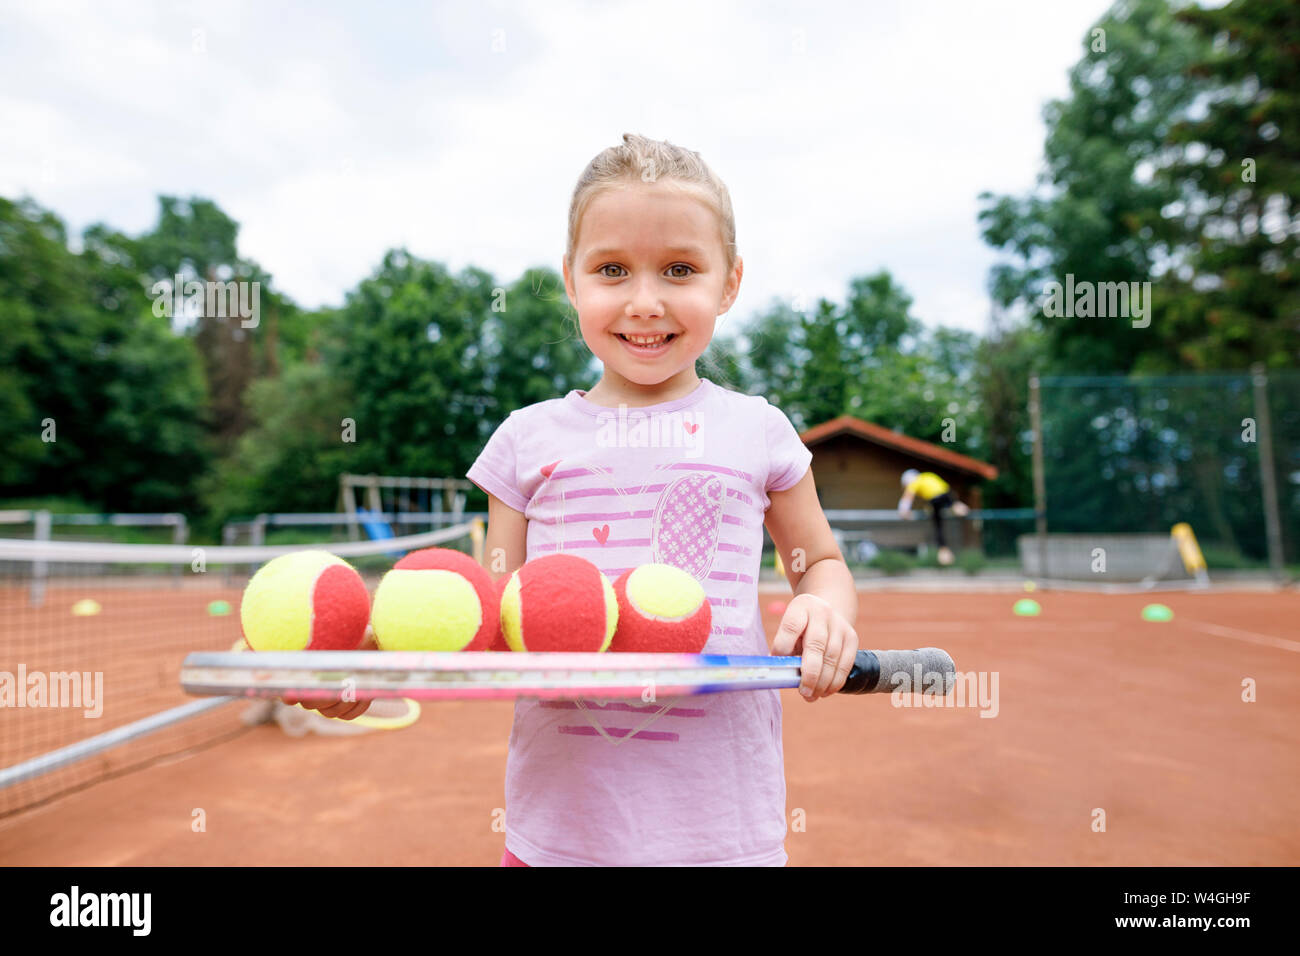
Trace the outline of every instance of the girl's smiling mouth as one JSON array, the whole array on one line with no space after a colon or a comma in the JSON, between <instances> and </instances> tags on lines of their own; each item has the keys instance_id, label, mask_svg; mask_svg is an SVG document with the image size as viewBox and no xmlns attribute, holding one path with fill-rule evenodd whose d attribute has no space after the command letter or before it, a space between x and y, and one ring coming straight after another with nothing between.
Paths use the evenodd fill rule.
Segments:
<instances>
[{"instance_id":1,"label":"girl's smiling mouth","mask_svg":"<svg viewBox=\"0 0 1300 956\"><path fill-rule=\"evenodd\" d=\"M653 356L664 352L677 337L677 333L659 333L651 335L614 333L629 351L638 356Z\"/></svg>"}]
</instances>

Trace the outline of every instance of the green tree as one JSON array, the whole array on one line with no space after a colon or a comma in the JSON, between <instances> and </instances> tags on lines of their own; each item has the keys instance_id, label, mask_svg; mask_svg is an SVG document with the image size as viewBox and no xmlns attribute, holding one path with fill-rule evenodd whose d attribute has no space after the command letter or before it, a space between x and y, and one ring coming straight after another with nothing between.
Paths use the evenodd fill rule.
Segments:
<instances>
[{"instance_id":1,"label":"green tree","mask_svg":"<svg viewBox=\"0 0 1300 956\"><path fill-rule=\"evenodd\" d=\"M744 330L745 360L752 390L763 395L772 403L787 413L796 427L804 427L805 413L798 403L801 384L801 368L807 360L807 353L802 347L803 324L801 315L784 302L774 301L767 310L751 319Z\"/></svg>"},{"instance_id":2,"label":"green tree","mask_svg":"<svg viewBox=\"0 0 1300 956\"><path fill-rule=\"evenodd\" d=\"M103 377L96 387L104 399L95 428L90 464L78 484L78 491L114 511L192 511L197 503L197 487L210 461L203 420L206 393L198 354L191 343L174 335L166 323L145 312L132 322L125 336L104 356Z\"/></svg>"},{"instance_id":3,"label":"green tree","mask_svg":"<svg viewBox=\"0 0 1300 956\"><path fill-rule=\"evenodd\" d=\"M173 327L193 337L201 356L210 399L210 425L219 453L226 454L251 423L244 394L257 375L277 375L281 366L280 332L285 329L290 360L301 356L309 344L312 322L272 286L272 277L256 263L239 256L237 246L239 225L212 201L198 197L159 196L159 219L149 232L133 240L117 239L113 246L127 251L137 272L145 277L147 286L169 297L179 275L181 284L193 281L258 283L258 324L249 326L239 317L221 314L225 309L201 308L196 315L172 315Z\"/></svg>"},{"instance_id":4,"label":"green tree","mask_svg":"<svg viewBox=\"0 0 1300 956\"><path fill-rule=\"evenodd\" d=\"M708 348L696 363L696 372L700 377L709 379L724 388L748 394L752 386L746 369L742 337L728 331L715 330L715 335Z\"/></svg>"},{"instance_id":5,"label":"green tree","mask_svg":"<svg viewBox=\"0 0 1300 956\"><path fill-rule=\"evenodd\" d=\"M1152 281L1183 254L1185 239L1161 213L1180 196L1179 186L1152 174L1164 153L1173 127L1185 118L1205 86L1190 75L1191 65L1205 56L1208 46L1186 23L1180 22L1166 0L1122 0L1101 18L1083 41L1084 55L1070 72L1068 98L1049 102L1043 112L1048 131L1044 147L1045 165L1035 192L1023 197L980 195L984 205L978 217L987 243L1011 255L991 272L991 291L1000 307L1019 306L1048 332L1050 353L1057 367L1080 372L1128 371L1165 352L1163 311L1153 316L1149 329L1136 329L1122 318L1047 317L1041 304L1047 282L1139 282ZM1158 310L1168 298L1165 288L1154 289Z\"/></svg>"},{"instance_id":6,"label":"green tree","mask_svg":"<svg viewBox=\"0 0 1300 956\"><path fill-rule=\"evenodd\" d=\"M464 281L458 281L439 264L419 260L401 249L387 253L380 268L347 297L346 306L338 313L336 332L327 360L351 389L352 405L347 414L356 421L358 464L363 471L405 475L454 475L477 441L477 408L467 399L479 394L483 378L480 337L482 321L489 307L490 288L474 270L469 270Z\"/></svg>"},{"instance_id":7,"label":"green tree","mask_svg":"<svg viewBox=\"0 0 1300 956\"><path fill-rule=\"evenodd\" d=\"M477 456L494 427L516 408L563 395L568 389L591 384L591 355L568 327L562 289L554 272L531 270L509 287L499 287L488 273L472 268L452 277L442 265L417 259L402 249L387 253L380 268L351 294L334 323L325 359L351 388L358 431L359 466L376 473L461 476Z\"/></svg>"},{"instance_id":8,"label":"green tree","mask_svg":"<svg viewBox=\"0 0 1300 956\"><path fill-rule=\"evenodd\" d=\"M887 271L853 279L844 305L820 299L810 314L797 312L783 303L776 303L746 329L747 381L804 429L846 413L931 441L942 441L945 418L956 418L961 451L976 452L980 433L972 400L971 374L977 338L969 333L948 329L928 331L910 314L912 300Z\"/></svg>"},{"instance_id":9,"label":"green tree","mask_svg":"<svg viewBox=\"0 0 1300 956\"><path fill-rule=\"evenodd\" d=\"M1044 362L1046 348L1045 335L1033 325L1008 325L996 320L978 345L973 365L976 408L982 433L979 439L980 457L998 467L999 477L984 487L984 506L991 508L1023 507L1033 503L1031 458L1032 446L1028 388L1029 379Z\"/></svg>"},{"instance_id":10,"label":"green tree","mask_svg":"<svg viewBox=\"0 0 1300 956\"><path fill-rule=\"evenodd\" d=\"M1209 89L1205 109L1176 123L1169 133L1171 159L1161 165L1155 180L1180 196L1164 213L1188 250L1168 311L1175 354L1182 365L1197 369L1244 368L1255 361L1282 368L1295 366L1300 357L1300 50L1300 5L1292 0L1238 0L1216 9L1187 9L1177 19L1193 29L1207 50L1189 70Z\"/></svg>"},{"instance_id":11,"label":"green tree","mask_svg":"<svg viewBox=\"0 0 1300 956\"><path fill-rule=\"evenodd\" d=\"M479 449L491 434L491 430L513 410L563 395L574 388L591 388L599 374L599 367L581 336L576 317L564 291L562 275L548 268L531 268L512 284L493 287L490 304L481 316L482 354L482 379L475 395L483 411L479 440Z\"/></svg>"},{"instance_id":12,"label":"green tree","mask_svg":"<svg viewBox=\"0 0 1300 956\"><path fill-rule=\"evenodd\" d=\"M203 483L204 498L211 520L216 523L260 513L333 511L337 506L339 473L359 470L358 446L347 441L344 422L354 405L350 391L332 368L321 362L304 362L290 367L280 377L259 379L250 386L248 399L253 425L237 442L233 453L219 464Z\"/></svg>"},{"instance_id":13,"label":"green tree","mask_svg":"<svg viewBox=\"0 0 1300 956\"><path fill-rule=\"evenodd\" d=\"M192 506L195 480L207 463L201 425L204 396L192 345L176 338L148 310L139 283L130 281L128 265L115 255L102 230L88 230L82 254L71 253L62 221L30 201L18 203L0 199L0 406L0 436L6 449L0 476L6 494L70 495L85 498L98 506L111 509L160 510Z\"/></svg>"}]
</instances>

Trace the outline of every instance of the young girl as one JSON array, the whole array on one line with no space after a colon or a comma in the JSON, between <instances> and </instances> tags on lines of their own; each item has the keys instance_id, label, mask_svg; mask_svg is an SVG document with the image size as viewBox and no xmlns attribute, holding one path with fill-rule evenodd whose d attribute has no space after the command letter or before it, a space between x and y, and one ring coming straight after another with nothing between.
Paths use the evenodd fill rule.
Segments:
<instances>
[{"instance_id":1,"label":"young girl","mask_svg":"<svg viewBox=\"0 0 1300 956\"><path fill-rule=\"evenodd\" d=\"M588 558L610 579L648 562L671 563L696 576L707 593L714 619L706 653L768 654L756 593L765 523L795 588L770 653L802 656L801 694L810 702L840 690L857 652L855 587L817 499L807 451L786 416L761 397L738 394L697 376L694 364L710 343L717 317L731 309L743 273L728 190L697 154L665 142L625 134L622 145L602 151L585 169L572 196L563 273L583 339L605 369L595 386L511 412L466 474L489 495L488 566L498 579L531 559L562 551ZM786 825L780 694L770 689L655 701L517 701L506 772L506 850L502 865L783 865Z\"/></svg>"}]
</instances>

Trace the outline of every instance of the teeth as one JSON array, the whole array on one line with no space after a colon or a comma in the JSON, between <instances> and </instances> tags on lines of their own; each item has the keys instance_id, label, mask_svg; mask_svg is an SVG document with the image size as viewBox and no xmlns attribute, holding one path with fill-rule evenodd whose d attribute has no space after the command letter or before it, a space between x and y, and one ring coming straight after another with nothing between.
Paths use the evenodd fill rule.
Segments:
<instances>
[{"instance_id":1,"label":"teeth","mask_svg":"<svg viewBox=\"0 0 1300 956\"><path fill-rule=\"evenodd\" d=\"M665 341L668 334L662 334L655 336L643 336L626 334L622 336L627 340L635 344L646 346L647 345L656 345Z\"/></svg>"}]
</instances>

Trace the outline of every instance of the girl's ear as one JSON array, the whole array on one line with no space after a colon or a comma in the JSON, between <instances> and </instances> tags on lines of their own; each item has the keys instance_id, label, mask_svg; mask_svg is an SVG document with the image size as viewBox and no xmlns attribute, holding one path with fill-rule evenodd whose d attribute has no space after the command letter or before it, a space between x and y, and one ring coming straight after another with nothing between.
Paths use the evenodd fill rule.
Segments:
<instances>
[{"instance_id":1,"label":"girl's ear","mask_svg":"<svg viewBox=\"0 0 1300 956\"><path fill-rule=\"evenodd\" d=\"M720 304L719 316L726 313L732 306L737 298L743 275L743 259L738 256L736 262L735 267L728 277L724 290L724 294Z\"/></svg>"},{"instance_id":2,"label":"girl's ear","mask_svg":"<svg viewBox=\"0 0 1300 956\"><path fill-rule=\"evenodd\" d=\"M562 272L566 294L572 306L576 309L576 295L570 270L567 261L562 261Z\"/></svg>"}]
</instances>

